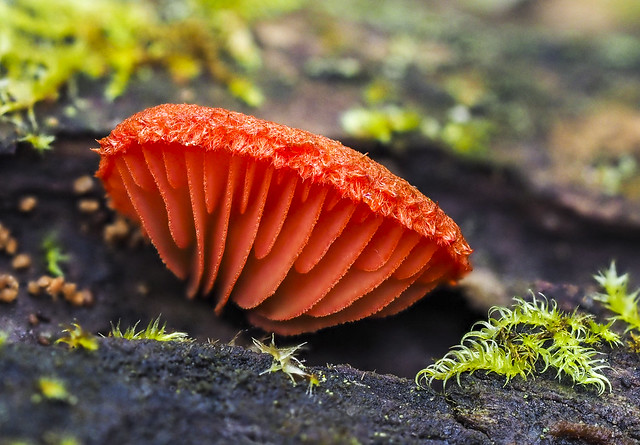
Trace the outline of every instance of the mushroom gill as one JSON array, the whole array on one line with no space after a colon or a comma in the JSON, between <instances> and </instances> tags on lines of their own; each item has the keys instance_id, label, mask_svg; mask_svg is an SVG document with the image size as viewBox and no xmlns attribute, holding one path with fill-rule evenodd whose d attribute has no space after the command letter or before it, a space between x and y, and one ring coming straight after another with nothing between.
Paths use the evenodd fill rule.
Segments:
<instances>
[{"instance_id":1,"label":"mushroom gill","mask_svg":"<svg viewBox=\"0 0 640 445\"><path fill-rule=\"evenodd\" d=\"M248 312L249 322L266 330L289 336L371 316L387 316L406 309L439 283L456 281L471 269L468 258L471 251L457 226L436 204L406 182L366 156L327 138L223 109L167 104L144 110L123 121L107 137L99 141L100 166L96 176L102 180L114 208L141 225L170 271L187 281L188 296L213 294L216 300L215 312L219 314L229 300Z\"/></svg>"}]
</instances>

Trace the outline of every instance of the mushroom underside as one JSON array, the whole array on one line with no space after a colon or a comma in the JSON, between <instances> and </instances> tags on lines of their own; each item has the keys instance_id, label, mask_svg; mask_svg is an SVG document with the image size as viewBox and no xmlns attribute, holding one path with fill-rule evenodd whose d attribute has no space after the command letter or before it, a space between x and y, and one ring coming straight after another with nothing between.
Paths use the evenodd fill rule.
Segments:
<instances>
[{"instance_id":1,"label":"mushroom underside","mask_svg":"<svg viewBox=\"0 0 640 445\"><path fill-rule=\"evenodd\" d=\"M291 335L372 316L392 315L410 306L438 283L455 276L455 263L444 246L403 226L395 219L374 213L367 205L343 196L334 185L301 179L296 172L287 168L274 168L269 161L236 154L225 150L211 150L160 142L131 146L102 160L111 165L102 179L115 207L142 227L168 268L179 277L188 280L187 295L213 295L216 301L215 311L219 314L229 300L247 311L251 323L270 331Z\"/></svg>"}]
</instances>

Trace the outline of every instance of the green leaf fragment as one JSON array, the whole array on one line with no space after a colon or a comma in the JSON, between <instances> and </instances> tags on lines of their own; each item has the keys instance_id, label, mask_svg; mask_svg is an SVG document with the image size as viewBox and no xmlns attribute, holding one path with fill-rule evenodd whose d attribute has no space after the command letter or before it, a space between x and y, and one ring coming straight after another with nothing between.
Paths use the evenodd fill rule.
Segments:
<instances>
[{"instance_id":1,"label":"green leaf fragment","mask_svg":"<svg viewBox=\"0 0 640 445\"><path fill-rule=\"evenodd\" d=\"M42 243L42 247L45 253L45 259L49 273L56 277L61 277L65 275L61 267L61 263L68 262L71 257L67 254L63 253L62 249L55 234L51 233L45 237Z\"/></svg>"}]
</instances>

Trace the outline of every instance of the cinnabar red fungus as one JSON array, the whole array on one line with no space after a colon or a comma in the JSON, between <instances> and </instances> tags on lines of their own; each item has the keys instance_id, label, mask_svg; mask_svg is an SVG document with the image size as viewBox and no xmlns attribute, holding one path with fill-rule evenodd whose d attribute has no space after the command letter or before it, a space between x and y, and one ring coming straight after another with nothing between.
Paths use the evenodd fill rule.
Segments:
<instances>
[{"instance_id":1,"label":"cinnabar red fungus","mask_svg":"<svg viewBox=\"0 0 640 445\"><path fill-rule=\"evenodd\" d=\"M290 335L373 316L388 316L407 308L439 283L455 281L471 269L467 258L471 251L457 226L436 204L406 182L366 156L327 138L223 109L167 104L145 110L121 122L108 137L99 141L100 166L96 176L101 178L115 208L141 225L169 269L181 278L188 278L188 296L214 293L218 314L229 300L248 311L249 322L271 332Z\"/></svg>"}]
</instances>

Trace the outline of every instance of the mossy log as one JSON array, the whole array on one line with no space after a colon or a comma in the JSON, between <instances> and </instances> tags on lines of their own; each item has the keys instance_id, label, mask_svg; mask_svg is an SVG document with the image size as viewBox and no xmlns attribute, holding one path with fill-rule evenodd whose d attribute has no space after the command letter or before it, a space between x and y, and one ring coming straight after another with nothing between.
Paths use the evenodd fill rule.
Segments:
<instances>
[{"instance_id":1,"label":"mossy log","mask_svg":"<svg viewBox=\"0 0 640 445\"><path fill-rule=\"evenodd\" d=\"M79 195L72 185L77 177L93 173L97 160L89 150L90 140L66 139L43 157L27 149L2 158L0 165L2 222L20 242L20 249L33 257L31 269L12 273L9 255L0 256L1 270L15 274L22 285L16 302L0 305L0 329L10 336L0 351L0 438L7 444L17 441L59 443L67 437L86 444L116 442L130 443L301 443L628 443L640 440L638 355L622 347L609 355L612 390L599 397L594 390L573 387L550 373L525 381L515 379L505 386L503 377L481 372L461 378L461 387L450 381L445 391L429 389L417 390L411 376L457 341L473 320L485 317L470 309L458 293L440 292L399 317L355 324L292 340L309 342L308 363L347 362L364 370L345 365L309 368L325 379L312 397L306 394L306 382L293 387L285 374L260 374L270 366L271 357L224 345L243 325L238 314L216 319L209 300L184 301L184 284L173 278L157 258L151 246L130 247L129 241L106 245L101 232L114 216L103 204L99 187ZM554 227L533 227L526 221L534 215L544 220L555 209L523 187L509 174L458 163L427 148L394 158L393 163L422 188L434 188L441 201L463 220L476 220L471 242L487 258L521 258L525 251L527 261L515 261L494 271L529 282L539 277L558 282L563 275L579 285L566 286L538 283L537 288L558 301L564 311L578 306L595 311L583 287L593 272L615 254L623 266L638 260L625 234L569 213L556 212ZM162 312L172 328L186 331L199 341L187 343L128 342L117 339L101 339L98 351L68 350L63 345L43 346L59 337L62 324L75 320L92 332L108 333L110 321L126 324L153 319ZM96 299L92 307L76 307L51 297L28 295L25 283L46 271L40 243L53 230L71 261L62 265L66 279L92 289ZM39 379L52 377L63 384L68 396L56 401L42 396ZM81 199L96 199L102 203L96 212L85 214L77 209ZM38 206L26 214L17 205L25 194L37 197ZM572 263L550 254L562 244ZM363 369L388 370L407 378L378 374ZM591 237L602 247L596 251L582 241ZM220 344L207 344L206 338L221 339ZM473 197L467 192L474 183Z\"/></svg>"},{"instance_id":2,"label":"mossy log","mask_svg":"<svg viewBox=\"0 0 640 445\"><path fill-rule=\"evenodd\" d=\"M260 374L270 366L271 357L238 347L215 344L181 342L130 341L106 338L101 340L98 351L70 350L62 346L45 347L18 343L5 345L0 351L0 444L10 444L20 440L30 443L62 443L64 439L84 444L121 443L151 444L178 443L328 443L478 444L501 443L555 444L630 444L640 442L640 377L636 369L640 364L637 354L620 351L610 355L612 390L599 397L594 391L571 387L547 375L525 381L517 379L505 386L502 377L480 373L461 378L461 386L449 384L444 392L428 389L417 390L412 380L362 371L343 365L311 368L322 381L310 396L304 382L294 386L284 373ZM41 378L56 378L68 393L64 398L46 398L39 389L38 383Z\"/></svg>"}]
</instances>

